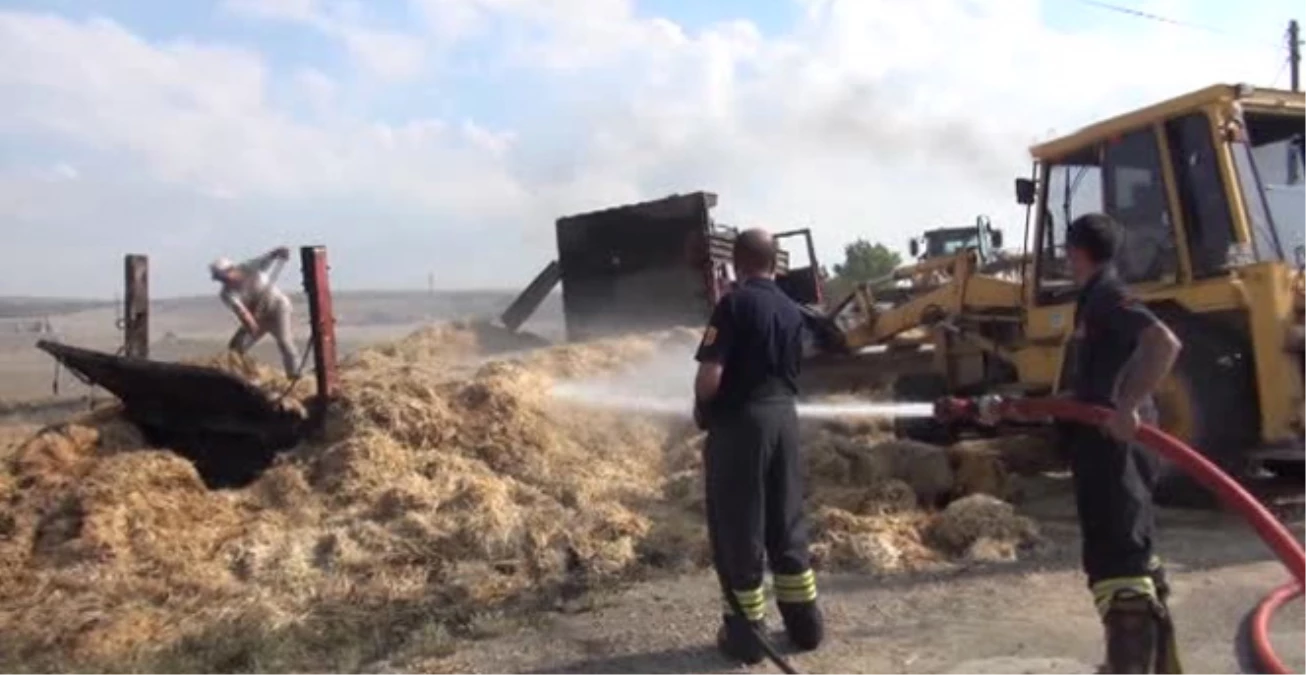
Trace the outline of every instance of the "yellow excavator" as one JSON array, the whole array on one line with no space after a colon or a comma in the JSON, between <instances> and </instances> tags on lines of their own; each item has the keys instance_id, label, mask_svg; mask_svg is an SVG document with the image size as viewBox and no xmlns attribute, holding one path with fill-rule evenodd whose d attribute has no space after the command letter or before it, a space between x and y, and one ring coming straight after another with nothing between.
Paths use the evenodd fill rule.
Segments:
<instances>
[{"instance_id":1,"label":"yellow excavator","mask_svg":"<svg viewBox=\"0 0 1306 675\"><path fill-rule=\"evenodd\" d=\"M1176 367L1157 395L1161 426L1234 474L1256 464L1274 472L1300 474L1303 460L1303 265L1306 260L1302 156L1304 96L1300 93L1241 85L1215 85L1111 118L1031 148L1034 176L1016 180L1016 199L1028 208L1027 247L1015 274L991 274L978 247L922 261L894 273L894 279L921 279L926 272L938 272L933 284L864 284L829 313L845 351L856 352L873 345L896 345L884 358L898 359L905 344L931 355L915 362L931 365L898 375L893 389L900 400L929 401L941 396L992 393L1047 394L1062 388L1076 295L1065 265L1064 235L1067 224L1084 212L1107 212L1123 225L1127 236L1118 270L1134 291L1178 334L1185 346ZM936 442L952 441L961 430L934 421L902 422L899 434ZM1159 498L1178 502L1194 489L1175 472L1163 476Z\"/></svg>"}]
</instances>

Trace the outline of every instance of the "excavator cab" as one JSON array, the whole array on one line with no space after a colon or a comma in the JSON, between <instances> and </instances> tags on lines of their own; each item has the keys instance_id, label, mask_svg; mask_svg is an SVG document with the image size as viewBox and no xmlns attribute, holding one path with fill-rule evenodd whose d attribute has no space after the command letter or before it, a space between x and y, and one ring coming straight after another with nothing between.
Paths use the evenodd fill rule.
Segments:
<instances>
[{"instance_id":1,"label":"excavator cab","mask_svg":"<svg viewBox=\"0 0 1306 675\"><path fill-rule=\"evenodd\" d=\"M1065 230L1074 219L1089 212L1106 212L1124 227L1124 244L1116 262L1120 276L1186 344L1177 365L1157 396L1162 426L1229 470L1242 470L1249 462L1301 472L1302 368L1287 352L1291 334L1301 334L1301 280L1306 234L1302 172L1303 95L1248 86L1218 85L1096 124L1071 135L1032 148L1036 177L1016 181L1017 201L1032 209L1033 276L1025 290L1025 341L1033 347L1016 360L1022 382L1043 382L1053 390L1065 385L1072 360L1064 351L1074 320L1075 284L1066 265Z\"/></svg>"}]
</instances>

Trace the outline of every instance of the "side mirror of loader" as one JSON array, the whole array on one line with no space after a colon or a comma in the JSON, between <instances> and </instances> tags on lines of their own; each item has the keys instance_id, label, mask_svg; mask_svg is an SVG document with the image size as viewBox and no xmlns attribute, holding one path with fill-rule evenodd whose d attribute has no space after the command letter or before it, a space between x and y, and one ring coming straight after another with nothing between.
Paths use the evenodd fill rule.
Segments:
<instances>
[{"instance_id":1,"label":"side mirror of loader","mask_svg":"<svg viewBox=\"0 0 1306 675\"><path fill-rule=\"evenodd\" d=\"M915 239L910 239L909 242L909 252L911 257L915 258L919 257L919 242Z\"/></svg>"},{"instance_id":2,"label":"side mirror of loader","mask_svg":"<svg viewBox=\"0 0 1306 675\"><path fill-rule=\"evenodd\" d=\"M1036 196L1036 185L1034 180L1027 178L1017 178L1015 182L1016 199L1018 204L1027 206L1035 204Z\"/></svg>"},{"instance_id":3,"label":"side mirror of loader","mask_svg":"<svg viewBox=\"0 0 1306 675\"><path fill-rule=\"evenodd\" d=\"M1003 234L1001 229L995 229L991 231L991 240L992 248L996 250L1002 248L1003 242Z\"/></svg>"}]
</instances>

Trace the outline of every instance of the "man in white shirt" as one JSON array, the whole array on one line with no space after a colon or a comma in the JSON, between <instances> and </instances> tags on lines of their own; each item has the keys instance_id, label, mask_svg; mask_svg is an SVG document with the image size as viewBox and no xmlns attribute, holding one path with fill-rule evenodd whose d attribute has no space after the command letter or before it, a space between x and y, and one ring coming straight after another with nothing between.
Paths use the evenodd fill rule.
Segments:
<instances>
[{"instance_id":1,"label":"man in white shirt","mask_svg":"<svg viewBox=\"0 0 1306 675\"><path fill-rule=\"evenodd\" d=\"M221 284L220 298L235 314L241 324L227 346L233 351L243 354L266 334L270 333L278 345L287 377L295 377L297 369L298 358L291 331L291 301L274 283L276 274L289 256L289 248L279 247L256 258L237 264L226 258L220 258L209 265L212 278Z\"/></svg>"}]
</instances>

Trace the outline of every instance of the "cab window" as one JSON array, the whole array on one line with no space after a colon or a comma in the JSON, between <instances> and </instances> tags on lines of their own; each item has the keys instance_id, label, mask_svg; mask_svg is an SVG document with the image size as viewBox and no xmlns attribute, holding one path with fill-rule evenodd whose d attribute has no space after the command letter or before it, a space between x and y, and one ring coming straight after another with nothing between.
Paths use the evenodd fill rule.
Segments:
<instances>
[{"instance_id":1,"label":"cab window","mask_svg":"<svg viewBox=\"0 0 1306 675\"><path fill-rule=\"evenodd\" d=\"M1193 278L1198 279L1213 277L1225 273L1231 248L1235 241L1233 223L1217 160L1209 118L1203 113L1194 113L1169 121L1166 125L1166 134L1178 187L1180 206L1187 229L1187 238Z\"/></svg>"},{"instance_id":2,"label":"cab window","mask_svg":"<svg viewBox=\"0 0 1306 675\"><path fill-rule=\"evenodd\" d=\"M1172 218L1168 206L1158 141L1151 128L1130 133L1115 141L1106 144L1104 152L1105 163L1106 211L1122 225L1125 239L1116 264L1120 274L1126 282L1174 280L1177 272L1177 255Z\"/></svg>"},{"instance_id":3,"label":"cab window","mask_svg":"<svg viewBox=\"0 0 1306 675\"><path fill-rule=\"evenodd\" d=\"M1067 301L1073 294L1073 285L1065 259L1064 237L1067 225L1079 216L1092 212L1105 212L1122 225L1124 243L1116 261L1119 274L1127 282L1157 281L1175 278L1177 257L1172 219L1168 206L1156 134L1150 127L1131 132L1087 149L1061 162L1050 165L1046 172L1043 217L1045 223L1039 247L1038 293L1041 303Z\"/></svg>"},{"instance_id":4,"label":"cab window","mask_svg":"<svg viewBox=\"0 0 1306 675\"><path fill-rule=\"evenodd\" d=\"M1073 297L1075 289L1065 258L1065 235L1068 224L1080 216L1104 210L1102 190L1102 172L1097 147L1046 166L1043 180L1042 215L1043 224L1038 242L1038 298L1041 303L1055 303L1067 301Z\"/></svg>"}]
</instances>

